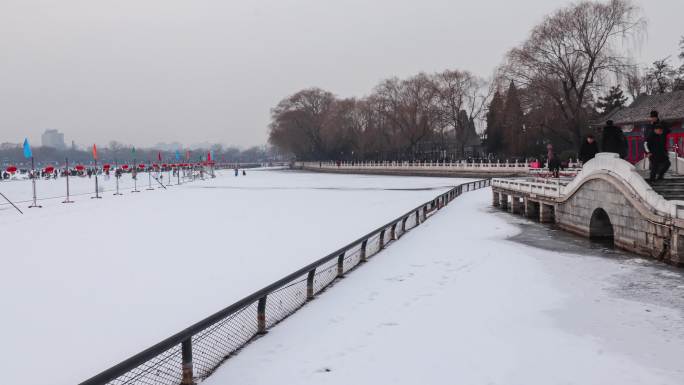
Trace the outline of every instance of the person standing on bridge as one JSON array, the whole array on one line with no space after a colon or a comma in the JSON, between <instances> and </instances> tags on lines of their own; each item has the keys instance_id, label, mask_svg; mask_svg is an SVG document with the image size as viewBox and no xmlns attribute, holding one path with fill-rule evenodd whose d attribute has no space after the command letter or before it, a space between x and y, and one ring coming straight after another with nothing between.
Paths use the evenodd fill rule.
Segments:
<instances>
[{"instance_id":1,"label":"person standing on bridge","mask_svg":"<svg viewBox=\"0 0 684 385\"><path fill-rule=\"evenodd\" d=\"M547 146L547 159L549 171L552 173L552 177L559 178L559 174L560 170L561 162L557 155L556 155L552 145L550 142Z\"/></svg>"},{"instance_id":2,"label":"person standing on bridge","mask_svg":"<svg viewBox=\"0 0 684 385\"><path fill-rule=\"evenodd\" d=\"M620 128L615 126L613 120L608 120L605 127L603 128L602 141L602 152L608 152L615 153L619 154L621 158L625 158L627 153L627 143L623 132Z\"/></svg>"},{"instance_id":3,"label":"person standing on bridge","mask_svg":"<svg viewBox=\"0 0 684 385\"><path fill-rule=\"evenodd\" d=\"M657 110L652 110L649 115L649 124L645 126L644 133L644 139L647 139L653 132L656 126L661 125L664 127L663 123L661 122L659 118L659 114Z\"/></svg>"},{"instance_id":4,"label":"person standing on bridge","mask_svg":"<svg viewBox=\"0 0 684 385\"><path fill-rule=\"evenodd\" d=\"M657 180L662 180L665 174L668 170L671 164L666 146L667 142L667 135L669 134L670 130L661 124L658 124L654 126L652 131L647 138L644 144L646 155L650 161L650 175L649 182L653 183Z\"/></svg>"},{"instance_id":5,"label":"person standing on bridge","mask_svg":"<svg viewBox=\"0 0 684 385\"><path fill-rule=\"evenodd\" d=\"M585 141L583 142L579 152L579 159L583 164L587 162L593 158L599 151L598 146L593 135L589 134L585 139Z\"/></svg>"}]
</instances>

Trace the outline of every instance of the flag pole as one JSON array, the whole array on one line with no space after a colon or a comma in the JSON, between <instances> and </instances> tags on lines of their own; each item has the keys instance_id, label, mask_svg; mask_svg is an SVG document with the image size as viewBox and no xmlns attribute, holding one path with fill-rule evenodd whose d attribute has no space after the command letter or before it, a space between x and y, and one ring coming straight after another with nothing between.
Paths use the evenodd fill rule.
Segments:
<instances>
[{"instance_id":1,"label":"flag pole","mask_svg":"<svg viewBox=\"0 0 684 385\"><path fill-rule=\"evenodd\" d=\"M61 203L74 203L74 202L70 200L70 193L69 174L70 174L69 167L68 158L65 158L65 162L66 180L66 199Z\"/></svg>"},{"instance_id":2,"label":"flag pole","mask_svg":"<svg viewBox=\"0 0 684 385\"><path fill-rule=\"evenodd\" d=\"M148 183L149 181L148 186L149 187L145 190L154 190L151 183L151 164L152 163L148 162Z\"/></svg>"},{"instance_id":3,"label":"flag pole","mask_svg":"<svg viewBox=\"0 0 684 385\"><path fill-rule=\"evenodd\" d=\"M94 197L91 197L91 199L100 199L103 197L99 196L98 173L98 169L97 162L97 158L95 158L94 160L95 168L95 172L94 170L95 176L95 193L96 193Z\"/></svg>"},{"instance_id":4,"label":"flag pole","mask_svg":"<svg viewBox=\"0 0 684 385\"><path fill-rule=\"evenodd\" d=\"M116 191L113 195L117 196L118 195L122 195L119 190L119 180L122 174L122 173L117 161L116 163L115 161L115 171L116 187Z\"/></svg>"},{"instance_id":5,"label":"flag pole","mask_svg":"<svg viewBox=\"0 0 684 385\"><path fill-rule=\"evenodd\" d=\"M131 174L134 181L134 190L131 192L136 193L140 192L137 188L137 178L138 170L137 159L134 158L133 170L132 168L131 173Z\"/></svg>"},{"instance_id":6,"label":"flag pole","mask_svg":"<svg viewBox=\"0 0 684 385\"><path fill-rule=\"evenodd\" d=\"M40 208L43 207L37 204L36 184L34 158L35 157L31 156L31 173L33 196L33 201L32 205L29 206L29 208Z\"/></svg>"}]
</instances>

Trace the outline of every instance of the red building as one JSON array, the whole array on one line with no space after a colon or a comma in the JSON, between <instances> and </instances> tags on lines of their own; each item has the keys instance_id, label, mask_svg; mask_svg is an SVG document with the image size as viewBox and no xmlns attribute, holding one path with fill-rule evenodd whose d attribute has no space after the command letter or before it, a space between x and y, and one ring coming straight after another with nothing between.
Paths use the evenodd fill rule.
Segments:
<instances>
[{"instance_id":1,"label":"red building","mask_svg":"<svg viewBox=\"0 0 684 385\"><path fill-rule=\"evenodd\" d=\"M670 151L676 151L680 156L684 156L684 90L664 94L648 95L641 95L628 107L612 111L603 120L613 120L615 125L621 127L628 142L628 153L627 160L634 163L644 158L644 129L649 123L649 115L652 110L658 111L661 122L669 126L672 131L668 136L668 146Z\"/></svg>"}]
</instances>

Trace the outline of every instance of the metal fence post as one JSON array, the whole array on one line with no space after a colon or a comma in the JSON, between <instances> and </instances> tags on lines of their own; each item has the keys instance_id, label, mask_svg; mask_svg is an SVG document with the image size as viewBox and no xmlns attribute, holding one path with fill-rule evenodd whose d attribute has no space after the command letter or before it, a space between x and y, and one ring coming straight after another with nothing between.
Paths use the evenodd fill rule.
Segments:
<instances>
[{"instance_id":1,"label":"metal fence post","mask_svg":"<svg viewBox=\"0 0 684 385\"><path fill-rule=\"evenodd\" d=\"M383 249L384 247L384 243L385 229L384 229L380 232L379 243L379 249Z\"/></svg>"},{"instance_id":2,"label":"metal fence post","mask_svg":"<svg viewBox=\"0 0 684 385\"><path fill-rule=\"evenodd\" d=\"M423 220L424 222L427 218L427 214L428 208L427 210L427 205L426 205L424 206L423 207Z\"/></svg>"},{"instance_id":3,"label":"metal fence post","mask_svg":"<svg viewBox=\"0 0 684 385\"><path fill-rule=\"evenodd\" d=\"M257 325L258 327L257 334L261 335L266 334L266 305L267 295L258 300L257 311Z\"/></svg>"},{"instance_id":4,"label":"metal fence post","mask_svg":"<svg viewBox=\"0 0 684 385\"><path fill-rule=\"evenodd\" d=\"M337 265L337 278L344 278L344 262L345 252L343 252L338 256Z\"/></svg>"},{"instance_id":5,"label":"metal fence post","mask_svg":"<svg viewBox=\"0 0 684 385\"><path fill-rule=\"evenodd\" d=\"M390 239L393 241L397 239L396 236L396 223L394 223L393 225L392 223L390 234Z\"/></svg>"},{"instance_id":6,"label":"metal fence post","mask_svg":"<svg viewBox=\"0 0 684 385\"><path fill-rule=\"evenodd\" d=\"M194 385L193 374L192 341L190 337L185 340L181 343L182 363L182 385Z\"/></svg>"},{"instance_id":7,"label":"metal fence post","mask_svg":"<svg viewBox=\"0 0 684 385\"><path fill-rule=\"evenodd\" d=\"M406 223L408 219L408 217L404 217L402 220L402 233L405 232L406 232Z\"/></svg>"},{"instance_id":8,"label":"metal fence post","mask_svg":"<svg viewBox=\"0 0 684 385\"><path fill-rule=\"evenodd\" d=\"M315 273L316 269L315 268L310 271L309 272L307 278L307 300L311 300L314 299L314 287Z\"/></svg>"},{"instance_id":9,"label":"metal fence post","mask_svg":"<svg viewBox=\"0 0 684 385\"><path fill-rule=\"evenodd\" d=\"M420 211L418 208L415 212L416 220L416 225L420 225L421 224Z\"/></svg>"},{"instance_id":10,"label":"metal fence post","mask_svg":"<svg viewBox=\"0 0 684 385\"><path fill-rule=\"evenodd\" d=\"M367 249L367 240L364 240L361 245L360 254L360 262L366 262L367 260L366 247Z\"/></svg>"}]
</instances>

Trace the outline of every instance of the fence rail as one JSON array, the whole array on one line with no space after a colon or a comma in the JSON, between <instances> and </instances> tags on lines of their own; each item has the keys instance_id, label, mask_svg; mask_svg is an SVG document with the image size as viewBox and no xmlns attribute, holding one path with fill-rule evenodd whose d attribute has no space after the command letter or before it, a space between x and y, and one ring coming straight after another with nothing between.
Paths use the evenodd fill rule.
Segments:
<instances>
[{"instance_id":1,"label":"fence rail","mask_svg":"<svg viewBox=\"0 0 684 385\"><path fill-rule=\"evenodd\" d=\"M399 238L409 230L421 224L434 213L465 192L490 186L490 179L483 179L459 185L423 204L328 255L302 268L145 350L81 383L80 385L179 385L190 385L209 376L221 363L250 341L294 312L338 279Z\"/></svg>"}]
</instances>

